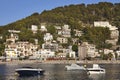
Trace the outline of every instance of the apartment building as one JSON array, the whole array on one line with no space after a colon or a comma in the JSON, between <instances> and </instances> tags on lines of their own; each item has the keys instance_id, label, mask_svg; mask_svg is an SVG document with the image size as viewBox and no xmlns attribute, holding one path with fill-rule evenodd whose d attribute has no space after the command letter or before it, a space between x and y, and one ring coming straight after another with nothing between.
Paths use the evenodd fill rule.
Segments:
<instances>
[{"instance_id":1,"label":"apartment building","mask_svg":"<svg viewBox=\"0 0 120 80\"><path fill-rule=\"evenodd\" d=\"M27 42L21 42L23 41L19 42L8 44L5 45L5 52L9 57L9 54L13 54L11 53L15 54L20 57L23 56L23 57L27 56L34 55L34 54L37 50L39 46L40 45L35 45L31 43ZM13 55L13 57L14 57L14 56Z\"/></svg>"},{"instance_id":2,"label":"apartment building","mask_svg":"<svg viewBox=\"0 0 120 80\"><path fill-rule=\"evenodd\" d=\"M37 50L36 57L37 58L41 60L45 60L49 58L55 57L55 52L54 52L50 50L44 49L40 49L38 52Z\"/></svg>"},{"instance_id":3,"label":"apartment building","mask_svg":"<svg viewBox=\"0 0 120 80\"><path fill-rule=\"evenodd\" d=\"M43 43L42 45L42 49L51 50L52 51L56 51L54 52L58 51L58 43L53 42L51 43Z\"/></svg>"},{"instance_id":4,"label":"apartment building","mask_svg":"<svg viewBox=\"0 0 120 80\"><path fill-rule=\"evenodd\" d=\"M78 45L78 56L80 60L82 60L86 58L87 57L96 57L96 50L95 45L91 44L88 44L88 42L84 42Z\"/></svg>"}]
</instances>

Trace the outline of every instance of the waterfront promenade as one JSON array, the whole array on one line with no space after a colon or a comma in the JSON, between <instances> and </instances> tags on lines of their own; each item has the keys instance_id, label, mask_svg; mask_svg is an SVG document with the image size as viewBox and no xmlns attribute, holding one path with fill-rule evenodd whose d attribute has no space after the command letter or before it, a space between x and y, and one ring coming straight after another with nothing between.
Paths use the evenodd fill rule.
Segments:
<instances>
[{"instance_id":1,"label":"waterfront promenade","mask_svg":"<svg viewBox=\"0 0 120 80\"><path fill-rule=\"evenodd\" d=\"M106 60L94 60L90 61L86 60L77 61L73 60L49 60L45 61L33 60L12 60L14 61L10 61L4 62L0 61L0 64L12 64L10 65L15 64L29 64L34 63L38 64L36 63L43 64L69 64L73 63L84 64L96 64L94 63L99 64L120 64L120 60L112 60L114 61Z\"/></svg>"}]
</instances>

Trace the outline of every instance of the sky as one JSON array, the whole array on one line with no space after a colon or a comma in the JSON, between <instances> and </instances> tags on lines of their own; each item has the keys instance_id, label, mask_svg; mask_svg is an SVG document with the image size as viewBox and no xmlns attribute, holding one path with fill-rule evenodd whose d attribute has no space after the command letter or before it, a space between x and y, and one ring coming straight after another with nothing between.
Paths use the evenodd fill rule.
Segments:
<instances>
[{"instance_id":1,"label":"sky","mask_svg":"<svg viewBox=\"0 0 120 80\"><path fill-rule=\"evenodd\" d=\"M36 12L40 13L45 10L50 10L55 8L57 7L73 4L82 4L80 3L88 4L92 4L100 2L107 2L116 3L120 3L120 0L0 0L0 26L6 25L8 24L16 21L31 15L32 14Z\"/></svg>"}]
</instances>

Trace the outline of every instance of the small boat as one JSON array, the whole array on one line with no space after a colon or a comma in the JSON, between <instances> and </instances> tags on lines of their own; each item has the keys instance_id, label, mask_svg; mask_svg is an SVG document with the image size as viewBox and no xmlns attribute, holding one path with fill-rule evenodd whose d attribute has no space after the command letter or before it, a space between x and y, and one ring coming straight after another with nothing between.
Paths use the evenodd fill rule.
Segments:
<instances>
[{"instance_id":1,"label":"small boat","mask_svg":"<svg viewBox=\"0 0 120 80\"><path fill-rule=\"evenodd\" d=\"M70 66L68 65L64 67L68 70L84 70L86 69L82 66L80 66L76 64L71 64Z\"/></svg>"},{"instance_id":2,"label":"small boat","mask_svg":"<svg viewBox=\"0 0 120 80\"><path fill-rule=\"evenodd\" d=\"M43 75L45 71L42 69L38 69L30 67L24 67L16 69L15 70L19 76L30 76Z\"/></svg>"},{"instance_id":3,"label":"small boat","mask_svg":"<svg viewBox=\"0 0 120 80\"><path fill-rule=\"evenodd\" d=\"M105 69L101 68L98 64L93 64L93 68L86 68L86 69L88 72L88 74L104 74L105 73Z\"/></svg>"}]
</instances>

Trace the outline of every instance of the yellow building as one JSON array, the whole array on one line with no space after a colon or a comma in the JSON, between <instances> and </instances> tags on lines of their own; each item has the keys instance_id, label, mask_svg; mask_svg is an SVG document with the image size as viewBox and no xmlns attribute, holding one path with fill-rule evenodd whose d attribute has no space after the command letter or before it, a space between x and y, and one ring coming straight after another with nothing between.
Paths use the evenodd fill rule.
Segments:
<instances>
[{"instance_id":1,"label":"yellow building","mask_svg":"<svg viewBox=\"0 0 120 80\"><path fill-rule=\"evenodd\" d=\"M5 49L6 57L12 59L13 58L17 58L18 55L17 54L14 49Z\"/></svg>"}]
</instances>

